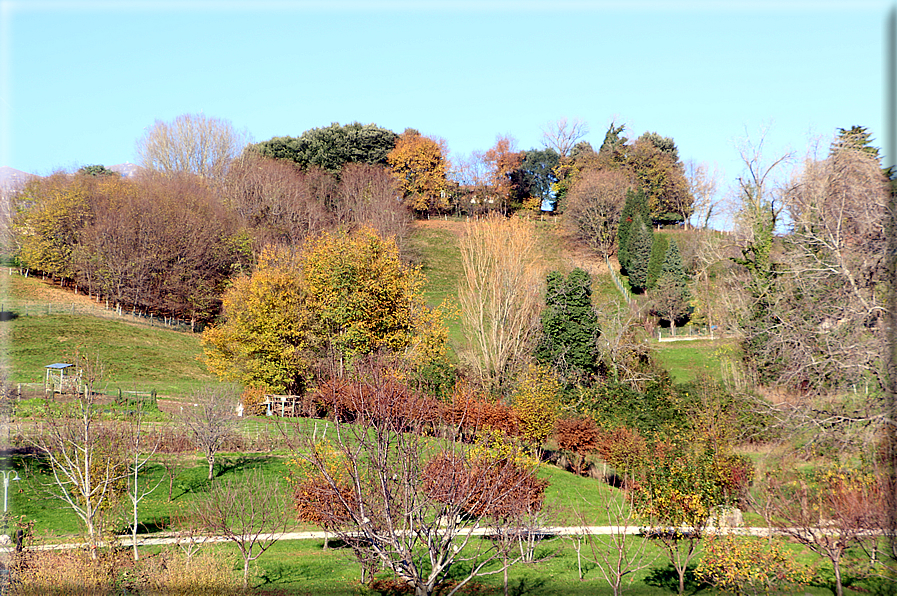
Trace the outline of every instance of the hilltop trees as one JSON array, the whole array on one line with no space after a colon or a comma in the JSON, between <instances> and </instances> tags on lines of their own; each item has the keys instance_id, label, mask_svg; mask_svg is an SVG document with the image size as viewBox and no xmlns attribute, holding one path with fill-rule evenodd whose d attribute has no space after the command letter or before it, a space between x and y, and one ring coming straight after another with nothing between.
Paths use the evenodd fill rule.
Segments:
<instances>
[{"instance_id":1,"label":"hilltop trees","mask_svg":"<svg viewBox=\"0 0 897 596\"><path fill-rule=\"evenodd\" d=\"M232 160L238 156L250 138L247 132L237 130L230 121L198 114L182 114L169 123L157 119L137 143L137 153L141 165L149 170L158 172L166 176L188 173L216 182L223 179Z\"/></svg>"},{"instance_id":2,"label":"hilltop trees","mask_svg":"<svg viewBox=\"0 0 897 596\"><path fill-rule=\"evenodd\" d=\"M449 165L445 143L422 135L414 129L406 129L398 138L394 148L387 156L387 160L410 207L417 212L426 212L448 208L447 185L446 177Z\"/></svg>"},{"instance_id":3,"label":"hilltop trees","mask_svg":"<svg viewBox=\"0 0 897 596\"><path fill-rule=\"evenodd\" d=\"M251 151L270 158L291 161L304 170L317 167L329 173L339 175L345 165L354 163L386 166L387 156L394 148L398 137L394 132L371 123L366 125L356 122L342 126L335 122L328 127L314 128L306 131L296 138L287 136L277 137L250 146Z\"/></svg>"}]
</instances>

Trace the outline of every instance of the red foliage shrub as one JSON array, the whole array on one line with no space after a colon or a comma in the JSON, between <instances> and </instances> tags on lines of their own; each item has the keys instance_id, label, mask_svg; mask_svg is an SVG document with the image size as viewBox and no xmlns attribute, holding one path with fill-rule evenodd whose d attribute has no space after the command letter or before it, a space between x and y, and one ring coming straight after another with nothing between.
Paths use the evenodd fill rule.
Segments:
<instances>
[{"instance_id":1,"label":"red foliage shrub","mask_svg":"<svg viewBox=\"0 0 897 596\"><path fill-rule=\"evenodd\" d=\"M574 472L581 475L584 458L598 447L601 432L594 420L587 417L581 417L570 419L562 419L557 421L555 427L555 434L558 448L576 455L574 467Z\"/></svg>"}]
</instances>

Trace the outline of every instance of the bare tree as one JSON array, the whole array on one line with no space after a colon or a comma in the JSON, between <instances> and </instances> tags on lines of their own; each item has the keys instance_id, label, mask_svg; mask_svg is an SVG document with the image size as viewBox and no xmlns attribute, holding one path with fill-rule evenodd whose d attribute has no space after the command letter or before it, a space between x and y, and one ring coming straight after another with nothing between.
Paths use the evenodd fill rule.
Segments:
<instances>
[{"instance_id":1,"label":"bare tree","mask_svg":"<svg viewBox=\"0 0 897 596\"><path fill-rule=\"evenodd\" d=\"M537 528L546 483L536 478L533 469L511 449L503 456L472 456L463 445L446 440L434 441L423 436L423 420L429 419L432 408L428 400L418 399L381 363L374 360L357 367L358 382L342 385L342 400L351 406L355 424L345 424L337 417L328 441L304 436L298 456L304 465L296 492L300 517L318 522L348 544L362 561L374 561L393 572L419 596L429 596L445 585L442 593L452 596L477 576L500 573L527 558L528 552L511 552L518 544L504 539L482 540L476 536L483 532L493 537L510 528L519 536L528 536Z\"/></svg>"},{"instance_id":2,"label":"bare tree","mask_svg":"<svg viewBox=\"0 0 897 596\"><path fill-rule=\"evenodd\" d=\"M209 492L193 501L191 512L198 526L216 536L221 536L236 545L244 561L243 576L244 591L248 586L250 563L256 560L274 544L285 532L293 516L292 510L282 486L277 480L266 479L260 470L245 471L240 477L232 477L218 484Z\"/></svg>"},{"instance_id":3,"label":"bare tree","mask_svg":"<svg viewBox=\"0 0 897 596\"><path fill-rule=\"evenodd\" d=\"M180 173L191 173L213 181L223 180L231 161L237 157L249 140L248 132L237 130L230 121L198 114L182 114L169 123L157 119L137 143L137 152L140 164L149 170L158 171L165 175Z\"/></svg>"},{"instance_id":4,"label":"bare tree","mask_svg":"<svg viewBox=\"0 0 897 596\"><path fill-rule=\"evenodd\" d=\"M543 130L543 142L546 147L554 149L560 155L562 159L568 156L576 143L587 135L589 131L587 123L581 119L575 118L568 120L565 116L559 119L548 123Z\"/></svg>"},{"instance_id":5,"label":"bare tree","mask_svg":"<svg viewBox=\"0 0 897 596\"><path fill-rule=\"evenodd\" d=\"M544 279L539 241L532 223L516 218L507 219L496 214L471 224L459 243L464 271L458 294L460 304L463 329L469 340L470 350L465 358L486 387L493 391L500 393L506 389L506 383L531 350L538 325L538 317L542 307L542 286Z\"/></svg>"},{"instance_id":6,"label":"bare tree","mask_svg":"<svg viewBox=\"0 0 897 596\"><path fill-rule=\"evenodd\" d=\"M382 238L394 237L401 250L404 246L410 233L411 218L409 211L400 199L401 193L396 179L385 167L356 163L343 166L337 193L337 220L356 228L366 225L374 228Z\"/></svg>"},{"instance_id":7,"label":"bare tree","mask_svg":"<svg viewBox=\"0 0 897 596\"><path fill-rule=\"evenodd\" d=\"M590 531L581 515L580 520L583 526L583 535L589 547L591 561L598 568L605 580L612 589L615 596L620 596L623 590L624 582L633 583L636 573L652 565L658 556L656 550L653 555L648 548L650 541L644 534L636 534L632 525L633 517L629 500L622 491L616 491L604 502L604 509L610 526L608 534L601 534ZM583 578L580 562L580 579Z\"/></svg>"},{"instance_id":8,"label":"bare tree","mask_svg":"<svg viewBox=\"0 0 897 596\"><path fill-rule=\"evenodd\" d=\"M133 514L131 527L132 533L133 556L135 561L139 559L137 546L138 516L138 509L139 503L160 486L164 479L164 476L153 483L144 484L141 488L139 483L141 470L145 468L160 446L161 437L148 435L145 423L147 403L139 397L130 416L130 425L128 437L129 458L128 495L132 505Z\"/></svg>"},{"instance_id":9,"label":"bare tree","mask_svg":"<svg viewBox=\"0 0 897 596\"><path fill-rule=\"evenodd\" d=\"M606 259L615 252L617 237L617 228L627 192L634 184L630 176L623 170L601 170L591 169L582 173L580 177L573 185L566 198L567 204L565 211L568 219L575 227L575 231L579 237Z\"/></svg>"},{"instance_id":10,"label":"bare tree","mask_svg":"<svg viewBox=\"0 0 897 596\"><path fill-rule=\"evenodd\" d=\"M188 404L182 406L180 418L188 434L196 445L203 451L208 464L208 479L212 481L215 457L228 438L232 436L238 424L238 420L235 414L235 408L238 402L237 396L231 391L225 388L215 388L207 386L193 393Z\"/></svg>"},{"instance_id":11,"label":"bare tree","mask_svg":"<svg viewBox=\"0 0 897 596\"><path fill-rule=\"evenodd\" d=\"M707 229L713 216L717 214L721 199L718 195L722 174L715 162L712 166L707 162L698 162L694 160L688 160L684 163L685 175L689 192L694 198L692 218L692 226Z\"/></svg>"},{"instance_id":12,"label":"bare tree","mask_svg":"<svg viewBox=\"0 0 897 596\"><path fill-rule=\"evenodd\" d=\"M126 480L129 473L128 459L125 453L125 438L117 425L101 421L94 388L102 376L103 366L97 359L80 353L75 355L74 362L81 376L83 390L73 404L52 404L35 433L24 433L25 439L47 459L52 479L46 488L50 496L67 504L84 524L91 558L96 558L105 515L125 490Z\"/></svg>"}]
</instances>

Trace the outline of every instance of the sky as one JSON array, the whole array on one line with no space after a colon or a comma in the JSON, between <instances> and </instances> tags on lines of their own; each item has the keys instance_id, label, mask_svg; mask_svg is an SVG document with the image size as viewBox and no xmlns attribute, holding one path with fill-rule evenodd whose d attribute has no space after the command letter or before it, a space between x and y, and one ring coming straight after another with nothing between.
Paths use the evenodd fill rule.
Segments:
<instances>
[{"instance_id":1,"label":"sky","mask_svg":"<svg viewBox=\"0 0 897 596\"><path fill-rule=\"evenodd\" d=\"M490 148L499 134L515 137L519 149L540 148L545 126L561 118L583 120L591 131L585 139L598 149L611 122L625 124L629 139L650 130L675 139L681 158L719 164L725 187L743 172L737 148L747 137L755 144L765 132L764 154L771 159L792 150L798 162L815 142L825 148L838 127L867 126L878 146L885 147L885 23L894 0L689 2L572 0L265 1L138 0L94 1L0 0L0 164L38 175L85 165L136 162L135 143L156 120L169 121L182 114L195 113L226 119L257 142L331 124L372 123L399 132L409 127L445 140L454 158Z\"/></svg>"}]
</instances>

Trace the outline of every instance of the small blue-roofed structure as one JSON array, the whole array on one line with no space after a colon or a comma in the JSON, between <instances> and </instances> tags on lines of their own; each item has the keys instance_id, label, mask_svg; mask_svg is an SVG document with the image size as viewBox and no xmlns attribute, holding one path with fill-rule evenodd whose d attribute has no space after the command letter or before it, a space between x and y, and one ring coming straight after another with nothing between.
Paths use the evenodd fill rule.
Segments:
<instances>
[{"instance_id":1,"label":"small blue-roofed structure","mask_svg":"<svg viewBox=\"0 0 897 596\"><path fill-rule=\"evenodd\" d=\"M45 392L50 393L78 393L80 390L80 376L67 376L66 372L74 364L64 363L55 363L46 366Z\"/></svg>"}]
</instances>

